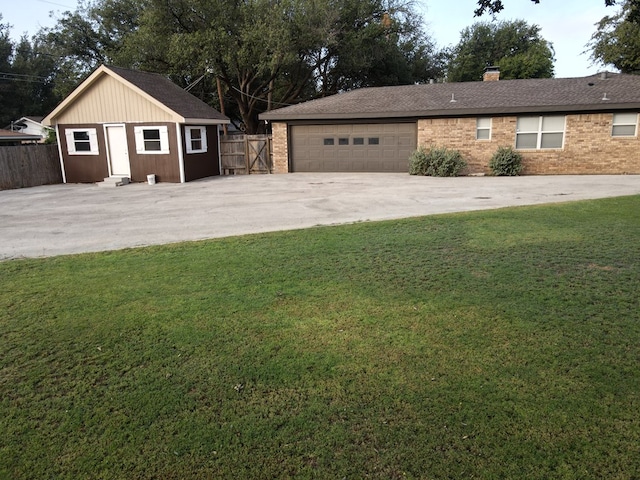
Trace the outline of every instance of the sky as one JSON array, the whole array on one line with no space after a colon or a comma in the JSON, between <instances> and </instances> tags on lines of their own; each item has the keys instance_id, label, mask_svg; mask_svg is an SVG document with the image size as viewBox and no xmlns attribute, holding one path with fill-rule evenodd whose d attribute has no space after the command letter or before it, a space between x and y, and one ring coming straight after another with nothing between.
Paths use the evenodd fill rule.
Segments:
<instances>
[{"instance_id":1,"label":"sky","mask_svg":"<svg viewBox=\"0 0 640 480\"><path fill-rule=\"evenodd\" d=\"M555 52L555 77L578 77L594 74L605 69L602 65L591 65L588 53L583 53L590 38L596 29L594 24L606 15L613 15L616 11L614 7L604 7L604 0L540 0L540 4L535 4L529 0L504 0L505 10L496 16L496 20L509 20L524 19L527 23L541 26L541 36L553 44ZM426 30L440 48L458 43L461 30L480 20L472 15L477 5L476 0L417 0L417 8L422 14L426 23ZM23 33L30 37L42 27L51 27L64 11L76 9L77 0L0 0L0 12L3 18L2 23L12 25L11 35L16 41ZM484 15L481 20L490 21L492 16Z\"/></svg>"}]
</instances>

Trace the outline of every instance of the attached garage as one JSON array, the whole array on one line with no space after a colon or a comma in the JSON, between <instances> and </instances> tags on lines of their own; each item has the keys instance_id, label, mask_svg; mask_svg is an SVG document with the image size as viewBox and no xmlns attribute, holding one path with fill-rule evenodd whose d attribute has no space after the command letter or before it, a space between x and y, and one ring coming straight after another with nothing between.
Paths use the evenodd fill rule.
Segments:
<instances>
[{"instance_id":1,"label":"attached garage","mask_svg":"<svg viewBox=\"0 0 640 480\"><path fill-rule=\"evenodd\" d=\"M297 172L408 172L408 158L417 146L417 128L415 122L410 123L387 123L304 125L292 125L290 134L291 142L291 162L290 171Z\"/></svg>"}]
</instances>

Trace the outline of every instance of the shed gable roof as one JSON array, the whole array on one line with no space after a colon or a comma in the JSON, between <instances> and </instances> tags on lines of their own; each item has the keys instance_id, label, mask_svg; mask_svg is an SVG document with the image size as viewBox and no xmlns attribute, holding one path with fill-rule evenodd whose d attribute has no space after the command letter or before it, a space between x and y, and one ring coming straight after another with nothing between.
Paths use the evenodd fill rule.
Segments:
<instances>
[{"instance_id":1,"label":"shed gable roof","mask_svg":"<svg viewBox=\"0 0 640 480\"><path fill-rule=\"evenodd\" d=\"M84 94L88 92L106 76L119 82L124 86L162 110L175 121L181 123L192 121L208 121L208 123L228 123L229 119L216 110L178 86L165 77L158 74L102 65L96 70L83 82L42 121L46 124L54 124L56 119L82 100ZM153 117L140 120L153 121Z\"/></svg>"},{"instance_id":2,"label":"shed gable roof","mask_svg":"<svg viewBox=\"0 0 640 480\"><path fill-rule=\"evenodd\" d=\"M450 117L471 115L514 114L553 112L577 112L632 109L640 109L640 76L608 73L575 78L508 80L489 82L474 82L431 84L364 88L275 110L262 114L260 118L271 121L388 118L412 118L446 116Z\"/></svg>"}]
</instances>

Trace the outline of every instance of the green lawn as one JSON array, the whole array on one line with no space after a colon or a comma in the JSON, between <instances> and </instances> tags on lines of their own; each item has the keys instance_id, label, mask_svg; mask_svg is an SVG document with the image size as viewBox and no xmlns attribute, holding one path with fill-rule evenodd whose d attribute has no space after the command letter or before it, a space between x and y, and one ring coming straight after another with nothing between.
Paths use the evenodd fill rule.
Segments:
<instances>
[{"instance_id":1,"label":"green lawn","mask_svg":"<svg viewBox=\"0 0 640 480\"><path fill-rule=\"evenodd\" d=\"M187 479L360 478L640 479L640 196L612 199L321 228L95 254L0 262L0 479Z\"/></svg>"}]
</instances>

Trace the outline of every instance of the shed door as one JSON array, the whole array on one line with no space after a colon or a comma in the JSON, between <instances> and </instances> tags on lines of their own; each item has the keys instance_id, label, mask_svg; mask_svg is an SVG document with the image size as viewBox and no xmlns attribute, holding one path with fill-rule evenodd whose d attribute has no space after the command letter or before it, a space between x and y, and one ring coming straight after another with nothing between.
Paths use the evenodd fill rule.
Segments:
<instances>
[{"instance_id":1,"label":"shed door","mask_svg":"<svg viewBox=\"0 0 640 480\"><path fill-rule=\"evenodd\" d=\"M131 174L127 143L126 131L124 125L117 125L113 126L106 126L106 133L108 148L108 156L110 163L110 171L112 176L125 176L130 177Z\"/></svg>"},{"instance_id":2,"label":"shed door","mask_svg":"<svg viewBox=\"0 0 640 480\"><path fill-rule=\"evenodd\" d=\"M295 125L291 127L291 151L292 171L299 172L408 172L408 157L416 149L417 139L417 123L383 123L381 124L345 124L323 125Z\"/></svg>"}]
</instances>

